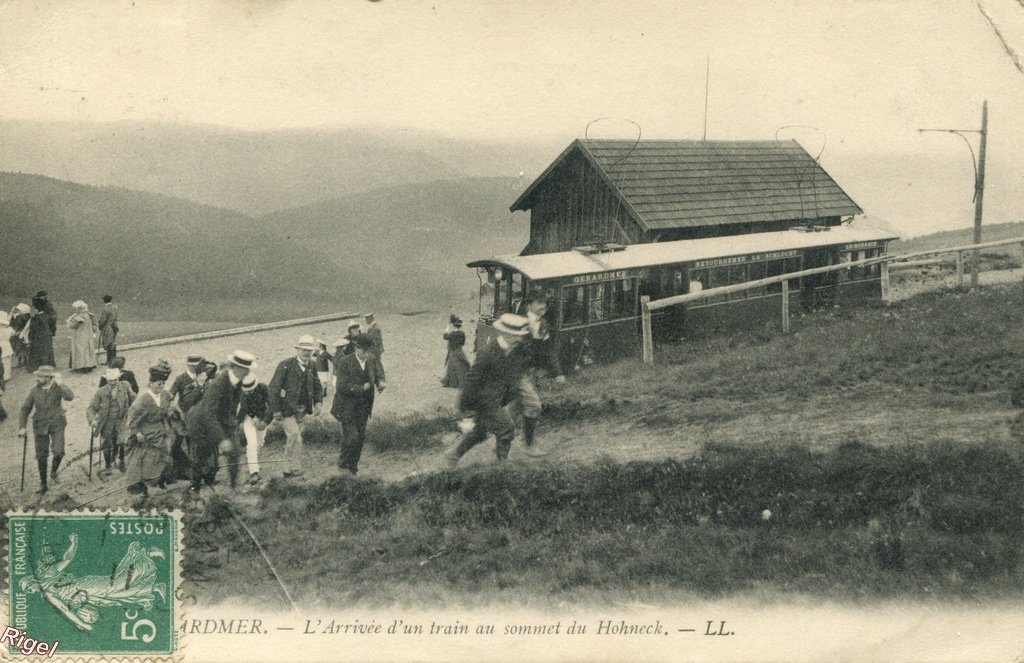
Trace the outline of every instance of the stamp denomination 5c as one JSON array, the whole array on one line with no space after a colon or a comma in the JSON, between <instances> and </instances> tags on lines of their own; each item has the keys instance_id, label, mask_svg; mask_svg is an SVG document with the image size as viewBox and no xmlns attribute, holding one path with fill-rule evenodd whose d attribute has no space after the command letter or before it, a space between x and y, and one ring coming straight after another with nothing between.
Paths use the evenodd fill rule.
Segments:
<instances>
[{"instance_id":1,"label":"stamp denomination 5c","mask_svg":"<svg viewBox=\"0 0 1024 663\"><path fill-rule=\"evenodd\" d=\"M72 512L64 513L8 513L9 622L0 643L10 654L21 654L25 647L45 642L48 655L67 654L150 658L173 658L179 647L177 626L182 614L175 598L179 579L181 544L180 514L137 514L126 512Z\"/></svg>"}]
</instances>

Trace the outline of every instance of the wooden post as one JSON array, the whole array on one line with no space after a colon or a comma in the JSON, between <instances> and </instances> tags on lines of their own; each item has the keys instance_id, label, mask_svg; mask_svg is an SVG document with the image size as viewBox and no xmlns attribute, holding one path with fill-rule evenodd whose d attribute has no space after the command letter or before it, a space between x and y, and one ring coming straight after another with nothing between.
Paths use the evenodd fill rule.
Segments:
<instances>
[{"instance_id":1,"label":"wooden post","mask_svg":"<svg viewBox=\"0 0 1024 663\"><path fill-rule=\"evenodd\" d=\"M957 288L963 288L964 284L964 268L963 251L956 251L956 282Z\"/></svg>"},{"instance_id":2,"label":"wooden post","mask_svg":"<svg viewBox=\"0 0 1024 663\"><path fill-rule=\"evenodd\" d=\"M790 329L790 314L789 307L790 303L789 290L789 280L782 280L782 329L783 333L789 333Z\"/></svg>"},{"instance_id":3,"label":"wooden post","mask_svg":"<svg viewBox=\"0 0 1024 663\"><path fill-rule=\"evenodd\" d=\"M650 301L650 296L644 295L640 297L641 307L642 329L642 352L644 364L653 365L654 361L653 356L653 344L652 321L651 313L647 303Z\"/></svg>"},{"instance_id":4,"label":"wooden post","mask_svg":"<svg viewBox=\"0 0 1024 663\"><path fill-rule=\"evenodd\" d=\"M983 204L986 158L987 128L987 100L984 100L982 111L982 124L980 134L977 171L976 172L974 229L973 239L975 244L981 244L982 228ZM978 278L980 267L980 253L977 249L972 254L971 287L975 289L978 285Z\"/></svg>"},{"instance_id":5,"label":"wooden post","mask_svg":"<svg viewBox=\"0 0 1024 663\"><path fill-rule=\"evenodd\" d=\"M881 298L883 302L888 304L890 300L889 296L890 290L890 285L889 262L885 261L880 264Z\"/></svg>"}]
</instances>

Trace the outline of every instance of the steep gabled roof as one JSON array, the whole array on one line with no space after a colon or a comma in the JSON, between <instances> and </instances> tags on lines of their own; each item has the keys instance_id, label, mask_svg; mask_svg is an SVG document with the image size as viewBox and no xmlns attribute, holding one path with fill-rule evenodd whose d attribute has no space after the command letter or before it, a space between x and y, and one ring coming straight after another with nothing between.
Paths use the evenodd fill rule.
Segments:
<instances>
[{"instance_id":1,"label":"steep gabled roof","mask_svg":"<svg viewBox=\"0 0 1024 663\"><path fill-rule=\"evenodd\" d=\"M823 217L856 215L863 212L808 153L795 141L685 141L581 140L577 139L535 180L511 207L512 211L527 210L533 206L533 195L549 174L573 152L578 151L589 161L630 213L645 230L784 220L811 220Z\"/></svg>"}]
</instances>

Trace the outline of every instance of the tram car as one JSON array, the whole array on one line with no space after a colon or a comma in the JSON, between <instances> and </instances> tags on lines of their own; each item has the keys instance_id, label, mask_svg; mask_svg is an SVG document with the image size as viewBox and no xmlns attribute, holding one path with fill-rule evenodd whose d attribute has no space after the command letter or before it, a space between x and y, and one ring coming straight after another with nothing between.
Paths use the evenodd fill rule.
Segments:
<instances>
[{"instance_id":1,"label":"tram car","mask_svg":"<svg viewBox=\"0 0 1024 663\"><path fill-rule=\"evenodd\" d=\"M467 266L476 269L481 282L476 343L477 350L493 338L492 321L505 312L523 313L531 293L544 292L549 297L548 320L555 333L563 368L640 354L641 348L641 296L653 300L815 268L885 255L887 243L898 237L884 230L835 226L646 244L585 246L562 252L498 257L470 262ZM721 296L716 296L651 312L654 339L668 341L719 333L727 329L758 327L781 318L781 283ZM790 280L790 307L794 313L830 307L855 300L882 298L880 266L875 264Z\"/></svg>"},{"instance_id":2,"label":"tram car","mask_svg":"<svg viewBox=\"0 0 1024 663\"><path fill-rule=\"evenodd\" d=\"M473 261L468 266L478 269L482 292L476 347L492 339L491 320L505 312L521 312L532 290L543 290L550 296L549 321L557 335L563 368L641 352L640 297L653 300L881 255L896 234L852 223L862 210L797 141L574 140L519 197L509 209L530 212L530 240L519 255ZM652 311L652 329L655 341L688 338L781 319L781 283ZM847 298L882 298L880 268L876 263L790 280L790 306L807 310L828 307Z\"/></svg>"}]
</instances>

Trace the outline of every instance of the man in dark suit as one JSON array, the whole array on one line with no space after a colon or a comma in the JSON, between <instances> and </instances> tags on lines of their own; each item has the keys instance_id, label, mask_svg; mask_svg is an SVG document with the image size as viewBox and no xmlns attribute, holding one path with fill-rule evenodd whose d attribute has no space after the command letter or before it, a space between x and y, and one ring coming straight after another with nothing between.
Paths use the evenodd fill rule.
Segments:
<instances>
[{"instance_id":1,"label":"man in dark suit","mask_svg":"<svg viewBox=\"0 0 1024 663\"><path fill-rule=\"evenodd\" d=\"M338 465L340 469L346 470L355 475L358 470L358 465L365 439L365 432L368 418L372 415L375 387L378 392L383 391L384 385L382 377L376 369L375 359L372 354L373 340L362 334L355 336L353 354L344 357L337 370L337 389L332 406L331 414L343 425L343 440Z\"/></svg>"},{"instance_id":2,"label":"man in dark suit","mask_svg":"<svg viewBox=\"0 0 1024 663\"><path fill-rule=\"evenodd\" d=\"M505 460L508 456L515 433L515 425L505 407L518 398L520 381L527 367L526 363L513 351L530 332L528 320L524 317L512 314L503 314L492 326L497 333L496 341L488 345L479 352L459 396L459 408L464 417L460 424L463 436L457 446L445 455L450 469L454 469L461 457L470 449L483 441L492 433L496 436L495 452L499 461Z\"/></svg>"},{"instance_id":3,"label":"man in dark suit","mask_svg":"<svg viewBox=\"0 0 1024 663\"><path fill-rule=\"evenodd\" d=\"M274 420L281 422L286 434L284 478L302 476L301 462L302 450L302 424L307 414L319 415L322 405L323 395L322 388L311 353L318 347L311 335L302 335L296 344L296 355L281 362L277 367L268 388L270 405Z\"/></svg>"},{"instance_id":4,"label":"man in dark suit","mask_svg":"<svg viewBox=\"0 0 1024 663\"><path fill-rule=\"evenodd\" d=\"M208 382L201 399L187 414L185 419L192 473L190 491L196 496L204 483L212 487L218 468L218 454L223 450L229 458L229 476L233 488L237 479L238 467L237 418L242 392L242 381L251 369L256 357L247 352L235 351L230 358L228 367L218 373L214 379Z\"/></svg>"}]
</instances>

